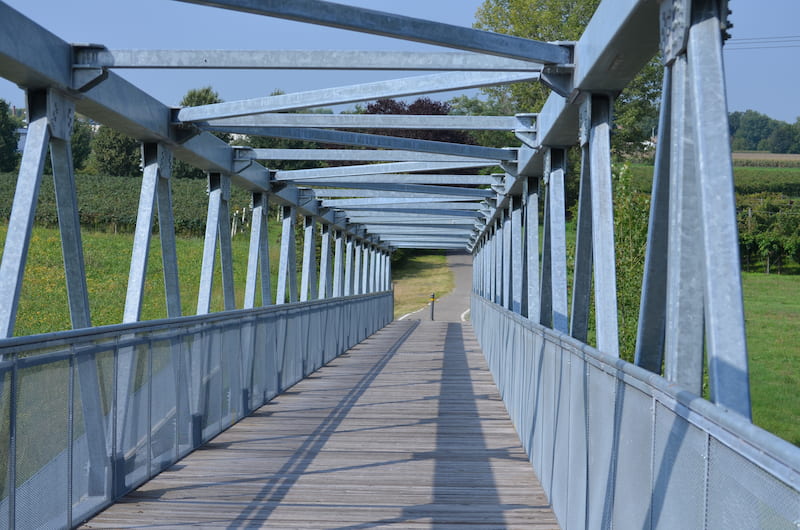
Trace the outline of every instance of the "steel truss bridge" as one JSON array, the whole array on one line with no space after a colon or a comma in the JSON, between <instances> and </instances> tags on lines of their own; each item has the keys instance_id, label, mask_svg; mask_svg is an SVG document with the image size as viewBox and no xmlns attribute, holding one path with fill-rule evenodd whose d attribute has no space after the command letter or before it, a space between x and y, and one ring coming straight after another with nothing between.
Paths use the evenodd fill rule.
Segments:
<instances>
[{"instance_id":1,"label":"steel truss bridge","mask_svg":"<svg viewBox=\"0 0 800 530\"><path fill-rule=\"evenodd\" d=\"M0 527L76 526L292 385L392 320L390 254L400 248L467 249L473 257L472 323L517 433L563 528L797 528L800 524L800 451L752 424L735 209L722 54L727 12L726 0L603 0L579 41L546 43L315 0L183 0L194 3L433 44L456 50L438 53L330 51L111 50L99 45L71 45L0 1L0 75L27 90L28 132L0 267L0 395ZM69 138L75 111L142 141L143 181L122 324L92 327ZM614 97L659 50L664 61L664 80L635 364L619 360L610 146ZM116 74L122 68L357 69L432 72L385 81L177 109L166 106ZM25 337L12 337L47 149L51 154L72 331ZM540 113L511 116L396 116L304 114L311 107L531 81L554 89ZM173 157L208 172L208 216L197 315L182 315L170 189ZM235 307L228 201L232 185L252 192L253 214L244 308ZM501 149L354 132L353 129L513 130L519 144ZM577 143L582 151L575 271L568 300L565 225L566 148ZM140 322L150 238L156 216L162 251L168 319ZM230 146L211 133L219 131L359 147L355 150L254 149ZM281 206L280 274L273 296L266 234L268 202ZM358 161L355 165L288 171L270 171L271 160ZM47 432L62 445L56 453L40 461L26 446L35 432ZM215 258L219 249L225 312L210 312ZM297 216L305 220L300 286L293 231ZM594 307L596 348L586 344L591 299ZM709 381L710 400L701 399L704 369ZM477 171L488 166L503 169L488 176ZM322 255L315 257L315 241L321 237ZM29 396L42 393L49 406Z\"/></svg>"}]
</instances>

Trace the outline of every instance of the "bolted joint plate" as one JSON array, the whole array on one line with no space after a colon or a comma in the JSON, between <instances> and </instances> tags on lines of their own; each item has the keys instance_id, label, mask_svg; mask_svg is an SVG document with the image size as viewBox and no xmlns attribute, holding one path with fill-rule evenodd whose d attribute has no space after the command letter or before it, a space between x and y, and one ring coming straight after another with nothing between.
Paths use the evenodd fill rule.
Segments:
<instances>
[{"instance_id":1,"label":"bolted joint plate","mask_svg":"<svg viewBox=\"0 0 800 530\"><path fill-rule=\"evenodd\" d=\"M113 65L113 60L107 48L100 44L72 44L73 53L72 84L72 88L80 92L86 92L96 86L108 77L108 67Z\"/></svg>"},{"instance_id":2,"label":"bolted joint plate","mask_svg":"<svg viewBox=\"0 0 800 530\"><path fill-rule=\"evenodd\" d=\"M173 158L172 152L165 146L159 143L157 157L158 157L159 175L160 178L167 179L171 178L172 174Z\"/></svg>"},{"instance_id":3,"label":"bolted joint plate","mask_svg":"<svg viewBox=\"0 0 800 530\"><path fill-rule=\"evenodd\" d=\"M57 139L70 141L74 120L74 112L75 106L73 101L69 99L62 93L53 89L49 89L47 95L47 117L50 130L51 136Z\"/></svg>"}]
</instances>

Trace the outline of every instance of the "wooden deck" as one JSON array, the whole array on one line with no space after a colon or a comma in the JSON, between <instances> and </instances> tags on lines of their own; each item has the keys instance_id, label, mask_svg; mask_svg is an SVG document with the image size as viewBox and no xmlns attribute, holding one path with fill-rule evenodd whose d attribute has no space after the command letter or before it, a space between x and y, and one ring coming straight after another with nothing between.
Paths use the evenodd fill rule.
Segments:
<instances>
[{"instance_id":1,"label":"wooden deck","mask_svg":"<svg viewBox=\"0 0 800 530\"><path fill-rule=\"evenodd\" d=\"M84 528L169 527L177 526L364 529L369 528L558 528L554 515L520 445L470 327L459 322L396 321L299 384L85 524Z\"/></svg>"}]
</instances>

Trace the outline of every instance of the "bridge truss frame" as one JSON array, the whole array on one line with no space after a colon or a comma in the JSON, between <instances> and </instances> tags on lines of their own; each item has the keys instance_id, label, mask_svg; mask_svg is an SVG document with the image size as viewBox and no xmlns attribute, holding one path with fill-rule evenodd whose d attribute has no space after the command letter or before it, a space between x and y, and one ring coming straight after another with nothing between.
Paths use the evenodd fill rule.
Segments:
<instances>
[{"instance_id":1,"label":"bridge truss frame","mask_svg":"<svg viewBox=\"0 0 800 530\"><path fill-rule=\"evenodd\" d=\"M727 13L726 0L603 0L579 42L545 43L314 0L181 0L194 3L440 45L460 50L454 53L316 52L157 50L145 52L70 45L0 1L0 75L27 89L28 133L0 269L0 317L0 336L12 337L45 157L51 152L72 327L92 328L69 135L76 111L141 141L144 175L122 327L115 328L120 341L138 329L152 226L158 212L169 322L218 318L210 313L214 266L219 248L225 311L235 311L228 201L232 184L252 192L253 216L243 310L254 312L257 299L265 306L341 299L357 303L365 294L380 299L390 287L392 251L399 248L468 249L474 254L474 315L489 315L484 299L504 315L500 328L518 325L518 317L546 336L561 333L585 344L593 298L597 349L607 356L619 357L610 149L614 98L659 48L666 66L635 364L693 395L700 395L706 353L712 403L734 419L730 425L750 424L750 400L733 189L721 53ZM435 73L364 84L179 109L169 108L112 72L116 68L267 68L411 70ZM539 115L497 116L354 116L286 113L311 107L537 80L554 89ZM173 156L208 172L209 200L197 317L182 317L170 188ZM79 394L87 446L88 494L102 506L132 486L117 479L126 457L111 449L108 428L128 429L126 404L114 423L103 417L102 371L94 357L85 355L69 360ZM503 130L514 132L522 145L501 149L354 132L353 128ZM568 300L564 198L566 148L577 141L582 151L577 248L571 304ZM750 462L785 486L790 498L798 499L800 458L778 439L736 431L731 439L754 443L775 458ZM361 150L261 150L230 146L210 133L219 131L356 146ZM14 426L19 371L27 362L10 337L0 359L0 396L7 404L9 424ZM136 394L136 349L120 348L114 356L114 402L124 404ZM267 204L280 204L282 229L278 283L273 294L268 272ZM27 510L16 498L15 428L9 430L7 520L13 526ZM258 161L303 159L371 162L341 167L272 172ZM298 286L294 227L298 214L303 218L302 274ZM457 171L500 166L502 173L461 175ZM545 206L541 254L538 225L540 201ZM474 323L482 338L490 317ZM510 409L526 394L507 394ZM318 229L322 243L318 269L315 252ZM74 523L71 500L65 524ZM661 524L651 517L644 527Z\"/></svg>"}]
</instances>

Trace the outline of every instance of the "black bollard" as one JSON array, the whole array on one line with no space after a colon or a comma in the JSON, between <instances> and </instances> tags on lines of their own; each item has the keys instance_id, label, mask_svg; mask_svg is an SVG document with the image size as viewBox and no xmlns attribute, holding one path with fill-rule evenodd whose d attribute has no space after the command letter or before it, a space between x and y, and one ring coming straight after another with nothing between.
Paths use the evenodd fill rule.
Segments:
<instances>
[{"instance_id":1,"label":"black bollard","mask_svg":"<svg viewBox=\"0 0 800 530\"><path fill-rule=\"evenodd\" d=\"M435 297L435 293L432 293L430 297L431 315L431 321L435 320L434 319L434 313Z\"/></svg>"}]
</instances>

